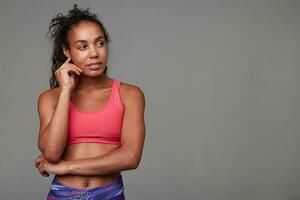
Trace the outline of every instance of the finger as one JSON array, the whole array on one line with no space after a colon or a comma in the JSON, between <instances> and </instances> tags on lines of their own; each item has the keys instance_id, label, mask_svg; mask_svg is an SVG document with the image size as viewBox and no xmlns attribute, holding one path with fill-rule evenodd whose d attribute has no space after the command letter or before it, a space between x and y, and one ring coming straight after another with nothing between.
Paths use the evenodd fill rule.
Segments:
<instances>
[{"instance_id":1,"label":"finger","mask_svg":"<svg viewBox=\"0 0 300 200\"><path fill-rule=\"evenodd\" d=\"M69 56L67 59L63 64L66 64L70 62L71 58Z\"/></svg>"},{"instance_id":2,"label":"finger","mask_svg":"<svg viewBox=\"0 0 300 200\"><path fill-rule=\"evenodd\" d=\"M38 159L45 158L43 154L41 154L35 159Z\"/></svg>"},{"instance_id":3,"label":"finger","mask_svg":"<svg viewBox=\"0 0 300 200\"><path fill-rule=\"evenodd\" d=\"M38 168L39 172L41 175L46 177L49 176L49 173L42 168L42 166L39 166Z\"/></svg>"},{"instance_id":4,"label":"finger","mask_svg":"<svg viewBox=\"0 0 300 200\"><path fill-rule=\"evenodd\" d=\"M41 154L36 158L40 158L45 157L43 156L45 155Z\"/></svg>"},{"instance_id":5,"label":"finger","mask_svg":"<svg viewBox=\"0 0 300 200\"><path fill-rule=\"evenodd\" d=\"M36 159L35 164L35 166L37 169L41 161L41 159Z\"/></svg>"},{"instance_id":6,"label":"finger","mask_svg":"<svg viewBox=\"0 0 300 200\"><path fill-rule=\"evenodd\" d=\"M35 164L35 167L39 169L43 168L44 165L43 164L47 161L43 158L41 158L37 160Z\"/></svg>"},{"instance_id":7,"label":"finger","mask_svg":"<svg viewBox=\"0 0 300 200\"><path fill-rule=\"evenodd\" d=\"M79 71L83 71L81 68L76 65L72 63L68 63L64 66L68 66L73 67L79 70Z\"/></svg>"},{"instance_id":8,"label":"finger","mask_svg":"<svg viewBox=\"0 0 300 200\"><path fill-rule=\"evenodd\" d=\"M80 75L81 73L81 71L74 67L70 67L72 68L68 68L68 73L71 72L76 73L74 74Z\"/></svg>"},{"instance_id":9,"label":"finger","mask_svg":"<svg viewBox=\"0 0 300 200\"><path fill-rule=\"evenodd\" d=\"M77 69L81 72L83 72L83 70L75 65L74 64L70 64L67 66L75 67L73 68Z\"/></svg>"},{"instance_id":10,"label":"finger","mask_svg":"<svg viewBox=\"0 0 300 200\"><path fill-rule=\"evenodd\" d=\"M49 175L50 174L46 171L40 170L42 171L39 171L42 176L48 177Z\"/></svg>"},{"instance_id":11,"label":"finger","mask_svg":"<svg viewBox=\"0 0 300 200\"><path fill-rule=\"evenodd\" d=\"M35 167L38 168L39 162L37 161L35 161Z\"/></svg>"},{"instance_id":12,"label":"finger","mask_svg":"<svg viewBox=\"0 0 300 200\"><path fill-rule=\"evenodd\" d=\"M67 70L67 72L70 72L71 71L77 74L77 75L81 75L80 74L82 71L80 68L72 66L66 66L62 68L61 71L63 70Z\"/></svg>"},{"instance_id":13,"label":"finger","mask_svg":"<svg viewBox=\"0 0 300 200\"><path fill-rule=\"evenodd\" d=\"M67 71L68 74L71 75L76 75L74 74L79 75L80 75L81 71L80 73L77 69L72 68L68 68Z\"/></svg>"},{"instance_id":14,"label":"finger","mask_svg":"<svg viewBox=\"0 0 300 200\"><path fill-rule=\"evenodd\" d=\"M37 167L40 163L41 162L46 159L42 157L39 158L38 157L35 161L35 166Z\"/></svg>"},{"instance_id":15,"label":"finger","mask_svg":"<svg viewBox=\"0 0 300 200\"><path fill-rule=\"evenodd\" d=\"M83 70L75 65L76 64L70 63L65 63L59 67L58 70L64 69L69 67L73 67L77 69L82 72L83 72Z\"/></svg>"},{"instance_id":16,"label":"finger","mask_svg":"<svg viewBox=\"0 0 300 200\"><path fill-rule=\"evenodd\" d=\"M42 176L49 177L49 173L45 172L42 174Z\"/></svg>"},{"instance_id":17,"label":"finger","mask_svg":"<svg viewBox=\"0 0 300 200\"><path fill-rule=\"evenodd\" d=\"M45 171L44 165L41 163L37 166L37 169L40 171Z\"/></svg>"},{"instance_id":18,"label":"finger","mask_svg":"<svg viewBox=\"0 0 300 200\"><path fill-rule=\"evenodd\" d=\"M49 177L49 174L47 173L40 173L41 175L45 177Z\"/></svg>"}]
</instances>

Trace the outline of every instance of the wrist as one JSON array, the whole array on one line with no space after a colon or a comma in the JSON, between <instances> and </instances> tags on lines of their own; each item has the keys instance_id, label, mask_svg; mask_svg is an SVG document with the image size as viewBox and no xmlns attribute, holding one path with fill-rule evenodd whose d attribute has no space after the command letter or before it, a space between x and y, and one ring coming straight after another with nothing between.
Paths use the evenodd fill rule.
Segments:
<instances>
[{"instance_id":1,"label":"wrist","mask_svg":"<svg viewBox=\"0 0 300 200\"><path fill-rule=\"evenodd\" d=\"M65 167L65 175L70 174L72 174L72 171L73 169L70 161L64 161Z\"/></svg>"},{"instance_id":2,"label":"wrist","mask_svg":"<svg viewBox=\"0 0 300 200\"><path fill-rule=\"evenodd\" d=\"M70 95L71 91L70 89L66 88L61 88L60 93L60 95Z\"/></svg>"}]
</instances>

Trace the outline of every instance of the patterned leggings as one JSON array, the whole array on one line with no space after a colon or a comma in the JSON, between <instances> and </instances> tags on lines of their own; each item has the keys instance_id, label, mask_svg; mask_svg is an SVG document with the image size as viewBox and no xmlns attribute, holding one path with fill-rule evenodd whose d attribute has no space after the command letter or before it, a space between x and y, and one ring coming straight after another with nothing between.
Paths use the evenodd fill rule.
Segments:
<instances>
[{"instance_id":1,"label":"patterned leggings","mask_svg":"<svg viewBox=\"0 0 300 200\"><path fill-rule=\"evenodd\" d=\"M50 190L48 194L47 200L125 200L123 183L121 174L120 177L117 179L113 181L97 187L90 189L82 189L68 186L64 185L54 178L51 185Z\"/></svg>"}]
</instances>

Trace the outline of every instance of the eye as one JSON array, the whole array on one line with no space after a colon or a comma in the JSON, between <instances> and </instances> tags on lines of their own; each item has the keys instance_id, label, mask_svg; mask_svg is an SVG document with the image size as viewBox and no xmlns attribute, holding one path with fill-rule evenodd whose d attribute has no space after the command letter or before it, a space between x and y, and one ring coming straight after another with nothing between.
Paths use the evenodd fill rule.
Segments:
<instances>
[{"instance_id":1,"label":"eye","mask_svg":"<svg viewBox=\"0 0 300 200\"><path fill-rule=\"evenodd\" d=\"M87 46L85 45L81 45L80 44L79 49L83 49Z\"/></svg>"},{"instance_id":2,"label":"eye","mask_svg":"<svg viewBox=\"0 0 300 200\"><path fill-rule=\"evenodd\" d=\"M97 41L97 46L104 46L105 43L103 41L99 41L98 43Z\"/></svg>"}]
</instances>

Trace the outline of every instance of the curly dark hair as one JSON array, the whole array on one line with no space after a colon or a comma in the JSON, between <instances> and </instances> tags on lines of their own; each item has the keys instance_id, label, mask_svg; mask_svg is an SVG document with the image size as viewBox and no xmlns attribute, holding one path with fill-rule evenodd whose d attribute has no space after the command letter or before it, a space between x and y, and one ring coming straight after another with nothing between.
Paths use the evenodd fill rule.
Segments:
<instances>
[{"instance_id":1,"label":"curly dark hair","mask_svg":"<svg viewBox=\"0 0 300 200\"><path fill-rule=\"evenodd\" d=\"M69 10L68 14L64 15L61 13L59 13L52 18L50 24L49 29L46 35L47 37L51 33L49 38L53 45L52 47L53 51L52 56L52 73L51 77L49 81L51 90L52 89L60 86L58 83L55 76L55 71L64 63L67 58L63 52L63 46L70 51L69 41L68 43L67 36L68 32L70 31L73 25L77 25L82 21L88 21L94 23L102 29L106 43L110 42L109 36L105 28L101 22L98 18L96 14L91 13L88 8L85 10L77 8L79 7L75 3L73 9ZM107 70L106 66L104 73L106 75Z\"/></svg>"}]
</instances>

